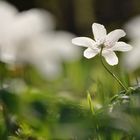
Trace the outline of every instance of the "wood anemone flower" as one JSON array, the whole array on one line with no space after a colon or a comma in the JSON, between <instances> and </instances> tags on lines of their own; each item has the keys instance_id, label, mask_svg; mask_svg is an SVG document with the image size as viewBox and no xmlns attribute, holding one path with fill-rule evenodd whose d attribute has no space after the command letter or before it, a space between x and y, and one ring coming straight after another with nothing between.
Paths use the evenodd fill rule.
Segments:
<instances>
[{"instance_id":1,"label":"wood anemone flower","mask_svg":"<svg viewBox=\"0 0 140 140\"><path fill-rule=\"evenodd\" d=\"M89 59L94 57L95 56L100 53L101 49L103 46L102 55L105 59L108 64L113 66L118 64L118 58L115 53L114 51L122 51L122 52L126 51L130 51L132 48L132 46L124 42L118 40L126 35L126 34L123 30L119 29L117 29L107 34L107 32L104 26L100 24L96 23L93 23L92 25L92 29L94 37L94 40L88 37L77 37L73 39L72 38L72 43L79 46L87 47L87 48L84 52L84 56Z\"/></svg>"}]
</instances>

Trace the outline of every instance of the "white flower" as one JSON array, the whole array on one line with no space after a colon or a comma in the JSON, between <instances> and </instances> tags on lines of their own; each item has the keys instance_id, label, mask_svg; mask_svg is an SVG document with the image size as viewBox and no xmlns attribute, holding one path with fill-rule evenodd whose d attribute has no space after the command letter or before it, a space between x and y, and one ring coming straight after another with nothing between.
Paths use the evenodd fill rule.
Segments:
<instances>
[{"instance_id":1,"label":"white flower","mask_svg":"<svg viewBox=\"0 0 140 140\"><path fill-rule=\"evenodd\" d=\"M52 80L56 78L61 75L62 69L62 63L65 62L77 61L81 56L81 53L80 48L76 48L75 50L75 46L71 43L71 39L76 36L68 32L64 31L53 31L48 34L46 33L41 35L34 39L28 44L29 46L24 47L24 52L22 49L22 56L21 53L16 53L20 55L17 56L18 59L17 60L21 61L21 60L27 63L29 63L36 67L43 76L45 76L47 79Z\"/></svg>"},{"instance_id":2,"label":"white flower","mask_svg":"<svg viewBox=\"0 0 140 140\"><path fill-rule=\"evenodd\" d=\"M45 31L49 31L53 28L55 27L54 24L54 20L52 15L46 11L41 9L33 9L26 11L22 12L18 12L16 8L13 6L3 1L0 1L0 60L7 63L10 63L16 59L15 57L16 55L15 54L17 50L22 48L27 45L29 41L40 34L44 33Z\"/></svg>"},{"instance_id":3,"label":"white flower","mask_svg":"<svg viewBox=\"0 0 140 140\"><path fill-rule=\"evenodd\" d=\"M140 68L140 39L133 39L135 40L131 41L131 43L133 46L133 50L132 51L127 53L124 55L123 56L123 61L125 66L129 72L130 72L134 71Z\"/></svg>"},{"instance_id":4,"label":"white flower","mask_svg":"<svg viewBox=\"0 0 140 140\"><path fill-rule=\"evenodd\" d=\"M129 72L135 71L136 70L140 68L140 16L136 16L138 17L135 17L126 23L124 27L130 39L130 43L133 47L133 50L132 51L127 53L123 56L124 64Z\"/></svg>"},{"instance_id":5,"label":"white flower","mask_svg":"<svg viewBox=\"0 0 140 140\"><path fill-rule=\"evenodd\" d=\"M31 9L27 11L22 12L18 12L16 8L6 2L0 1L0 61L1 61L7 64L10 68L14 68L15 65L20 65L25 66L23 65L29 64L38 69L41 74L47 78L51 80L56 78L61 74L62 70L62 62L67 62L79 59L81 55L80 48L75 49L75 47L71 42L72 38L76 37L72 34L68 32L60 31L54 31L55 26L54 19L52 15L46 11L38 9Z\"/></svg>"},{"instance_id":6,"label":"white flower","mask_svg":"<svg viewBox=\"0 0 140 140\"><path fill-rule=\"evenodd\" d=\"M10 68L12 68L16 65L20 65L24 66L24 65L28 64L36 68L41 75L49 80L53 80L57 78L61 75L62 71L62 63L65 62L71 62L79 60L79 59L81 56L81 49L77 47L77 49L71 42L72 38L76 37L72 34L68 32L64 31L52 31L52 32L40 34L39 35L34 37L27 42L29 43L24 44L16 49L14 53L14 58L16 59L10 59L10 61L8 61L8 65L13 66Z\"/></svg>"},{"instance_id":7,"label":"white flower","mask_svg":"<svg viewBox=\"0 0 140 140\"><path fill-rule=\"evenodd\" d=\"M130 39L139 39L140 37L140 14L139 16L135 17L126 23L124 27L125 28L126 32Z\"/></svg>"},{"instance_id":8,"label":"white flower","mask_svg":"<svg viewBox=\"0 0 140 140\"><path fill-rule=\"evenodd\" d=\"M102 45L104 46L102 54L105 59L109 65L114 65L118 64L118 58L114 52L115 51L128 51L132 49L132 47L124 42L120 41L118 41L120 38L125 36L126 35L124 31L120 29L117 29L113 31L108 34L104 26L100 24L96 23L93 23L92 25L92 29L94 37L95 40L92 39L87 37L79 37L72 39L72 43L76 45L81 46L87 47L87 48L84 52L84 56L89 59L97 55L101 51L101 47Z\"/></svg>"}]
</instances>

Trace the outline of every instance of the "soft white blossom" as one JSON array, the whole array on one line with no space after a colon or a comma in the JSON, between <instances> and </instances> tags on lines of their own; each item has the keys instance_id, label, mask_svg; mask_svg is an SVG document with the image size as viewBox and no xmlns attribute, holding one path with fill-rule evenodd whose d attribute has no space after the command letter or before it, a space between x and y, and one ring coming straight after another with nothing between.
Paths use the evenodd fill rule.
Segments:
<instances>
[{"instance_id":1,"label":"soft white blossom","mask_svg":"<svg viewBox=\"0 0 140 140\"><path fill-rule=\"evenodd\" d=\"M81 58L81 53L80 48L75 48L75 47L71 42L72 38L75 37L74 35L68 32L64 31L52 31L52 32L40 34L37 36L29 40L27 44L24 44L19 47L15 50L14 51L14 55L12 52L12 54L14 57L14 59L10 58L9 59L8 63L13 66L14 65L24 65L29 64L33 66L38 69L41 74L47 78L51 80L55 79L56 78L61 74L62 70L62 63L65 62L70 62L79 60L80 56Z\"/></svg>"},{"instance_id":2,"label":"soft white blossom","mask_svg":"<svg viewBox=\"0 0 140 140\"><path fill-rule=\"evenodd\" d=\"M28 46L24 47L24 50L18 50L20 51L17 53L17 63L19 63L18 61L24 61L24 63L28 63L32 64L45 76L50 79L53 79L57 77L61 74L62 70L62 62L70 62L75 61L79 59L81 55L81 52L79 48L75 48L75 46L71 44L71 39L74 37L76 37L72 34L67 32L61 31L54 31L48 34L42 34L42 35L35 38L29 42ZM23 52L21 53L19 53L19 52Z\"/></svg>"},{"instance_id":3,"label":"soft white blossom","mask_svg":"<svg viewBox=\"0 0 140 140\"><path fill-rule=\"evenodd\" d=\"M123 62L127 69L127 70L131 72L137 70L139 67L140 69L140 39L136 39L130 42L131 44L132 46L133 44L133 50L132 51L127 53L124 55L123 56Z\"/></svg>"},{"instance_id":4,"label":"soft white blossom","mask_svg":"<svg viewBox=\"0 0 140 140\"><path fill-rule=\"evenodd\" d=\"M140 37L140 15L136 17L135 17L126 23L124 27L126 31L129 38L133 40L134 39L139 39Z\"/></svg>"},{"instance_id":5,"label":"soft white blossom","mask_svg":"<svg viewBox=\"0 0 140 140\"><path fill-rule=\"evenodd\" d=\"M1 59L4 63L5 62L9 63L10 61L14 61L15 57L15 54L18 49L23 48L22 46L24 46L32 39L39 34L43 34L41 33L44 32L46 27L45 27L44 23L45 24L43 17L40 16L41 12L40 10L36 10L34 9L17 15L13 22L9 23L10 24L5 30L5 34L3 34L3 38L0 38L3 40L0 42L1 48Z\"/></svg>"},{"instance_id":6,"label":"soft white blossom","mask_svg":"<svg viewBox=\"0 0 140 140\"><path fill-rule=\"evenodd\" d=\"M100 53L102 45L104 47L102 53L103 56L108 64L113 65L119 64L118 63L118 58L114 52L115 51L129 51L133 48L130 45L124 42L120 41L118 41L120 38L125 36L126 35L124 31L120 29L117 29L113 31L108 34L104 26L100 24L96 23L93 23L92 25L92 29L94 37L94 40L90 38L86 37L79 37L72 39L72 43L79 46L87 47L87 48L84 52L84 56L89 59L94 57L95 56Z\"/></svg>"},{"instance_id":7,"label":"soft white blossom","mask_svg":"<svg viewBox=\"0 0 140 140\"><path fill-rule=\"evenodd\" d=\"M131 72L136 70L140 68L140 16L138 16L132 19L128 22L125 24L124 28L125 28L130 40L130 44L133 46L133 50L132 51L127 53L123 56L124 64L126 66L127 70Z\"/></svg>"},{"instance_id":8,"label":"soft white blossom","mask_svg":"<svg viewBox=\"0 0 140 140\"><path fill-rule=\"evenodd\" d=\"M54 31L55 25L54 21L54 17L48 12L44 10L38 9L33 9L26 11L22 12L18 12L18 10L13 6L3 1L0 1L0 60L5 63L9 66L13 68L16 65L24 65L29 64L35 67L49 79L53 79L60 75L60 74L62 70L62 62L65 61L70 61L77 60L80 56L80 48L75 49L74 45L71 43L71 39L75 37L73 34L67 32L59 31Z\"/></svg>"},{"instance_id":9,"label":"soft white blossom","mask_svg":"<svg viewBox=\"0 0 140 140\"><path fill-rule=\"evenodd\" d=\"M52 18L51 14L43 10L37 9L33 9L19 13L15 7L5 2L1 1L0 4L0 57L1 61L6 62L12 61L13 58L14 60L16 50L20 48L22 46L24 46L29 43L27 42L32 39L39 34L41 34L45 31L47 30L47 31L54 27L53 16Z\"/></svg>"}]
</instances>

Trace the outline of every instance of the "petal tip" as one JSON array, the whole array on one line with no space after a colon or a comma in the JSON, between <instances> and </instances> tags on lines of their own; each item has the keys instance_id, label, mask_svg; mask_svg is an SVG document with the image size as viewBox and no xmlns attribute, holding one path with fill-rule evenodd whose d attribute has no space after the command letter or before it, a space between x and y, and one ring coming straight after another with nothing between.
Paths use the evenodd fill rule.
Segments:
<instances>
[{"instance_id":1,"label":"petal tip","mask_svg":"<svg viewBox=\"0 0 140 140\"><path fill-rule=\"evenodd\" d=\"M104 25L94 22L92 25L92 29L93 28L97 26L100 26L104 27Z\"/></svg>"},{"instance_id":2,"label":"petal tip","mask_svg":"<svg viewBox=\"0 0 140 140\"><path fill-rule=\"evenodd\" d=\"M86 49L83 53L83 56L88 59L90 59L95 56L88 50L90 49Z\"/></svg>"},{"instance_id":3,"label":"petal tip","mask_svg":"<svg viewBox=\"0 0 140 140\"><path fill-rule=\"evenodd\" d=\"M75 43L75 38L74 38L71 40L74 45Z\"/></svg>"},{"instance_id":4,"label":"petal tip","mask_svg":"<svg viewBox=\"0 0 140 140\"><path fill-rule=\"evenodd\" d=\"M84 50L83 56L88 59L93 58L91 56L87 55L85 51Z\"/></svg>"},{"instance_id":5,"label":"petal tip","mask_svg":"<svg viewBox=\"0 0 140 140\"><path fill-rule=\"evenodd\" d=\"M122 37L126 36L126 32L124 30L120 29L119 28L120 33L121 31Z\"/></svg>"},{"instance_id":6,"label":"petal tip","mask_svg":"<svg viewBox=\"0 0 140 140\"><path fill-rule=\"evenodd\" d=\"M110 64L108 65L115 66L119 63L117 62L118 63Z\"/></svg>"}]
</instances>

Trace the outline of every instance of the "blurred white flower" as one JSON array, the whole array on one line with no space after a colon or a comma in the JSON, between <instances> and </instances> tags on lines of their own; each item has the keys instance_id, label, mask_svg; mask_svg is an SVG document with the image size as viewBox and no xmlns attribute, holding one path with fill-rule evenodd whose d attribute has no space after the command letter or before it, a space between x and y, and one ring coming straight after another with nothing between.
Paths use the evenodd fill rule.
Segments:
<instances>
[{"instance_id":1,"label":"blurred white flower","mask_svg":"<svg viewBox=\"0 0 140 140\"><path fill-rule=\"evenodd\" d=\"M15 7L5 2L1 1L0 2L0 49L1 55L0 53L1 61L2 61L6 62L11 61L14 59L16 49L17 49L23 45L27 44L29 40L33 38L39 34L41 34L47 30L48 31L54 28L54 20L51 14L47 12L44 10L37 9L33 9L23 12L19 13Z\"/></svg>"},{"instance_id":2,"label":"blurred white flower","mask_svg":"<svg viewBox=\"0 0 140 140\"><path fill-rule=\"evenodd\" d=\"M132 51L127 53L124 55L123 56L123 62L127 69L127 70L131 72L136 70L136 69L140 68L140 39L136 39L130 42L133 47L133 50Z\"/></svg>"},{"instance_id":3,"label":"blurred white flower","mask_svg":"<svg viewBox=\"0 0 140 140\"><path fill-rule=\"evenodd\" d=\"M100 24L96 23L93 23L92 25L92 29L94 37L95 40L92 39L87 37L79 37L72 39L72 43L76 45L81 46L87 47L87 48L84 52L84 56L89 59L95 56L99 53L100 53L102 45L103 45L103 50L102 54L105 59L109 65L114 65L118 64L118 58L114 52L115 51L129 51L133 48L128 44L124 43L126 42L119 41L118 43L118 41L120 38L125 36L125 32L123 30L119 29L117 29L113 31L108 34L104 26Z\"/></svg>"},{"instance_id":4,"label":"blurred white flower","mask_svg":"<svg viewBox=\"0 0 140 140\"><path fill-rule=\"evenodd\" d=\"M1 1L0 2L0 41L5 37L2 35L7 33L7 30L4 30L10 26L10 23L14 21L14 18L18 12L16 8L13 6L5 2Z\"/></svg>"},{"instance_id":5,"label":"blurred white flower","mask_svg":"<svg viewBox=\"0 0 140 140\"><path fill-rule=\"evenodd\" d=\"M62 63L64 62L68 62L75 61L79 59L81 55L81 52L79 48L76 49L74 45L72 45L71 40L74 36L73 34L67 32L61 31L53 31L48 34L43 34L35 38L28 43L28 46L24 46L24 50L19 50L19 52L17 54L17 63L21 63L21 61L32 64L33 65L45 76L50 79L53 79L57 77L61 74L62 70Z\"/></svg>"},{"instance_id":6,"label":"blurred white flower","mask_svg":"<svg viewBox=\"0 0 140 140\"><path fill-rule=\"evenodd\" d=\"M64 61L70 61L77 60L80 56L80 50L79 48L75 49L75 46L71 43L71 39L75 37L73 34L67 32L59 31L54 31L55 26L54 19L52 15L46 11L37 9L33 9L19 13L16 8L9 4L5 2L0 1L0 60L8 64L8 66L21 65L27 64L27 63L32 65L36 67L42 74L48 78L53 79L57 77L61 73L62 69L62 64L60 64Z\"/></svg>"},{"instance_id":7,"label":"blurred white flower","mask_svg":"<svg viewBox=\"0 0 140 140\"><path fill-rule=\"evenodd\" d=\"M134 18L133 19L126 23L124 27L130 39L130 44L133 46L133 50L132 51L127 53L123 56L124 64L126 66L127 70L131 72L137 70L139 67L140 69L140 16L138 16Z\"/></svg>"},{"instance_id":8,"label":"blurred white flower","mask_svg":"<svg viewBox=\"0 0 140 140\"><path fill-rule=\"evenodd\" d=\"M127 22L124 27L130 39L136 39L140 38L140 16L138 16L134 18Z\"/></svg>"}]
</instances>

